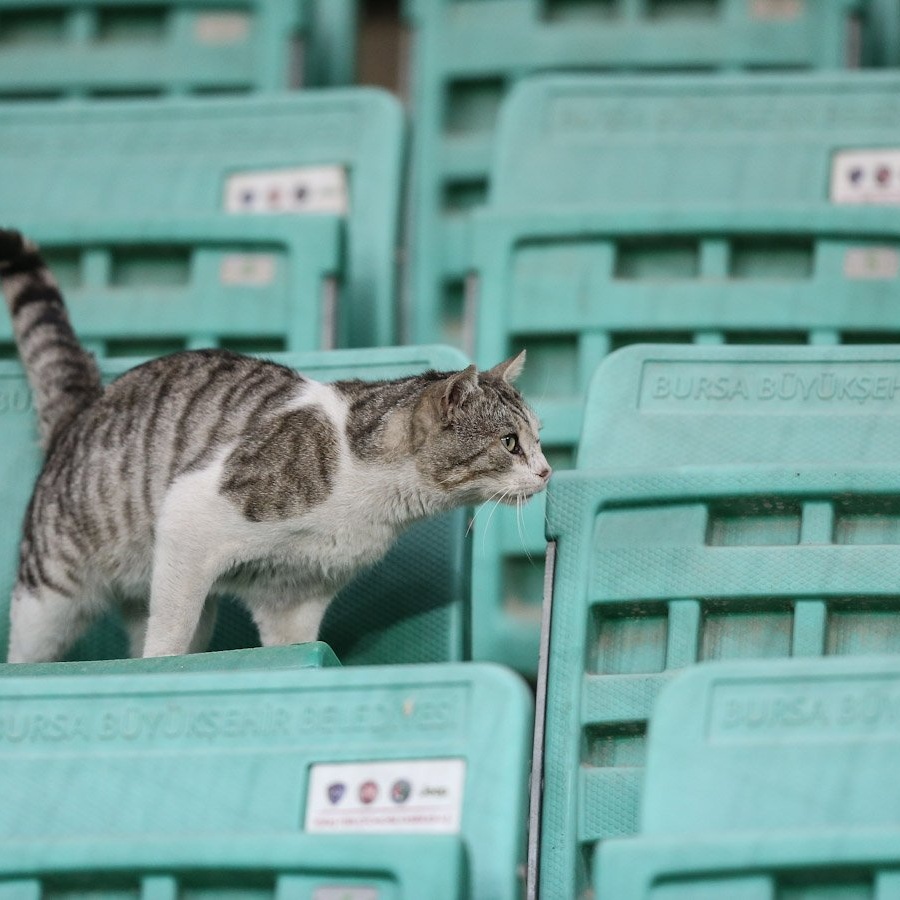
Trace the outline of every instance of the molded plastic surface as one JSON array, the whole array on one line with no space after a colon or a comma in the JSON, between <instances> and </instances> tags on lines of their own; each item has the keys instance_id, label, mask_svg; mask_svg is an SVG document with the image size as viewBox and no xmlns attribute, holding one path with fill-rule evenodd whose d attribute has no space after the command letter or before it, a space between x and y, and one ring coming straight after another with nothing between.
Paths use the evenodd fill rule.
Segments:
<instances>
[{"instance_id":1,"label":"molded plastic surface","mask_svg":"<svg viewBox=\"0 0 900 900\"><path fill-rule=\"evenodd\" d=\"M104 251L104 242L91 246L104 229L130 221L134 255L119 272L121 281L161 286L185 277L192 225L199 219L221 218L252 237L267 222L281 239L296 227L298 241L318 214L225 212L226 180L232 175L333 165L345 170L349 197L345 219L338 346L375 346L394 342L395 266L404 122L398 102L386 93L364 88L240 98L92 104L6 105L0 112L0 202L7 222L36 237L51 237L59 247ZM107 286L101 261L83 273L89 285ZM142 246L138 226L147 230L150 246ZM195 233L196 252L206 248ZM310 322L309 333L319 340L319 333ZM139 333L142 322L138 318L133 330ZM298 304L313 302L297 297Z\"/></svg>"},{"instance_id":2,"label":"molded plastic surface","mask_svg":"<svg viewBox=\"0 0 900 900\"><path fill-rule=\"evenodd\" d=\"M797 836L767 829L714 838L693 838L689 841L664 838L598 844L594 865L596 898L623 900L795 900L891 900L898 892L897 862L900 857L900 840L895 829L878 828L855 831L823 829Z\"/></svg>"},{"instance_id":3,"label":"molded plastic surface","mask_svg":"<svg viewBox=\"0 0 900 900\"><path fill-rule=\"evenodd\" d=\"M258 890L237 896L272 897L272 882L297 876L290 896L309 897L313 885L372 885L378 898L437 896L518 897L517 870L522 860L531 699L519 678L495 666L442 666L193 674L114 675L0 679L0 744L2 748L0 830L6 852L0 854L0 878L42 878L48 886L76 887L78 870L132 884L148 876L176 879L188 887L208 885L210 898L229 883L228 870L247 870L229 886ZM424 839L417 825L407 824L392 834L313 833L305 825L309 803L338 809L364 788L367 762L458 759L464 766L459 833ZM337 800L312 795L312 765L356 763ZM380 795L376 800L386 818L402 814L403 802ZM409 775L410 802L428 796L429 783ZM469 883L467 888L461 843L468 858ZM442 878L426 867L439 865Z\"/></svg>"},{"instance_id":4,"label":"molded plastic surface","mask_svg":"<svg viewBox=\"0 0 900 900\"><path fill-rule=\"evenodd\" d=\"M658 898L755 898L773 900L805 887L802 897L882 898L896 891L900 844L898 783L893 776L900 739L896 709L900 698L900 662L888 657L869 660L829 660L703 665L681 674L666 687L655 706L649 734L640 836L601 843L594 866L597 897L630 900Z\"/></svg>"},{"instance_id":5,"label":"molded plastic surface","mask_svg":"<svg viewBox=\"0 0 900 900\"><path fill-rule=\"evenodd\" d=\"M900 77L886 72L833 75L682 77L623 79L559 76L529 79L513 90L500 121L489 205L472 216L471 268L480 275L476 301L469 310L476 337L476 362L486 366L526 347L529 357L520 384L544 422L542 441L556 470L570 467L580 429L584 395L595 367L610 351L635 342L726 344L864 344L900 342L900 231L897 214L900 183L876 181L886 162L876 153L859 169L860 191L880 202L835 204L830 200L832 183L854 192L854 166L841 168L835 153L856 149L900 148ZM474 531L475 657L495 659L534 672L541 578L526 556L541 559L543 510L538 499L521 535L512 513L478 517ZM618 427L585 444L617 440Z\"/></svg>"},{"instance_id":6,"label":"molded plastic surface","mask_svg":"<svg viewBox=\"0 0 900 900\"><path fill-rule=\"evenodd\" d=\"M371 835L362 840L355 836L297 834L236 839L200 837L192 840L152 839L95 842L76 840L30 848L7 840L0 849L0 870L6 878L0 884L1 900L52 900L89 897L93 900L180 900L186 898L201 900L382 900L418 900L423 897L439 900L468 900L469 869L464 843L459 837L410 835L404 837Z\"/></svg>"},{"instance_id":7,"label":"molded plastic surface","mask_svg":"<svg viewBox=\"0 0 900 900\"><path fill-rule=\"evenodd\" d=\"M382 562L349 585L328 609L321 634L344 664L457 661L469 658L469 555L465 538L467 510L459 510L416 525L403 535ZM0 366L0 504L7 513L0 520L0 654L5 654L8 634L8 603L14 580L22 519L40 463L35 417L27 384L17 363L3 362ZM369 379L398 377L429 369L447 370L463 368L467 360L452 348L420 347L285 355L276 359L322 381L354 377ZM223 604L211 649L221 650L254 646L259 639L251 619L235 604ZM114 618L107 618L74 648L73 659L93 659L122 656L126 654L124 636ZM135 360L105 360L102 367L107 376L114 376L137 364Z\"/></svg>"},{"instance_id":8,"label":"molded plastic surface","mask_svg":"<svg viewBox=\"0 0 900 900\"><path fill-rule=\"evenodd\" d=\"M610 398L587 423L577 469L554 477L548 504L548 537L557 541L545 746L541 874L542 896L574 897L592 881L591 849L595 841L635 833L642 789L646 726L655 696L675 671L703 660L745 658L900 653L900 473L897 466L900 354L897 348L687 348L648 346L623 350L600 368L590 396ZM744 378L746 389L721 402L703 392L700 399L645 405L662 378L677 375L718 386L720 378ZM619 421L627 437L598 438ZM801 378L781 397L782 385Z\"/></svg>"},{"instance_id":9,"label":"molded plastic surface","mask_svg":"<svg viewBox=\"0 0 900 900\"><path fill-rule=\"evenodd\" d=\"M37 225L26 233L37 240L61 286L78 337L99 356L153 356L180 350L220 346L250 352L310 351L334 344L336 333L329 287L342 271L342 222L331 215L296 219L205 217L177 223L109 222L80 228ZM0 353L10 359L16 355L11 322L5 308L0 319Z\"/></svg>"},{"instance_id":10,"label":"molded plastic surface","mask_svg":"<svg viewBox=\"0 0 900 900\"><path fill-rule=\"evenodd\" d=\"M356 77L357 36L360 0L312 0L308 13L309 17L310 37L308 43L304 45L304 62L305 84L312 86L337 86L355 84Z\"/></svg>"},{"instance_id":11,"label":"molded plastic surface","mask_svg":"<svg viewBox=\"0 0 900 900\"><path fill-rule=\"evenodd\" d=\"M559 476L549 502L549 536L557 540L545 751L542 841L542 896L572 897L590 880L588 847L598 840L635 833L642 786L646 728L655 696L676 670L703 660L743 658L900 653L900 494L897 468L798 465L729 467L663 472L568 471Z\"/></svg>"},{"instance_id":12,"label":"molded plastic surface","mask_svg":"<svg viewBox=\"0 0 900 900\"><path fill-rule=\"evenodd\" d=\"M308 28L308 2L285 3L280 0L240 0L225 7L217 0L154 0L153 5L116 0L99 4L93 0L64 0L41 3L5 0L0 5L0 23L4 40L0 60L0 89L6 99L35 99L139 97L194 93L240 93L289 87L292 80L292 45Z\"/></svg>"},{"instance_id":13,"label":"molded plastic surface","mask_svg":"<svg viewBox=\"0 0 900 900\"><path fill-rule=\"evenodd\" d=\"M231 672L252 669L267 670L317 668L340 666L340 662L326 643L317 641L309 643L240 650L214 651L178 656L88 661L77 661L41 664L0 664L0 676L43 675L87 675L204 672Z\"/></svg>"},{"instance_id":14,"label":"molded plastic surface","mask_svg":"<svg viewBox=\"0 0 900 900\"><path fill-rule=\"evenodd\" d=\"M128 0L58 0L45 2L2 0L0 7L0 92L5 100L135 97L243 93L279 90L292 87L349 84L353 79L352 59L356 21L355 0L231 0L227 5L218 0L155 0L139 4Z\"/></svg>"},{"instance_id":15,"label":"molded plastic surface","mask_svg":"<svg viewBox=\"0 0 900 900\"><path fill-rule=\"evenodd\" d=\"M868 18L874 26L866 29L866 53L872 64L890 67L896 67L900 62L900 5L897 0L870 0Z\"/></svg>"},{"instance_id":16,"label":"molded plastic surface","mask_svg":"<svg viewBox=\"0 0 900 900\"><path fill-rule=\"evenodd\" d=\"M738 464L883 464L900 459L900 345L787 347L636 345L617 351L598 365L588 388L582 436L577 457L578 469L708 467Z\"/></svg>"},{"instance_id":17,"label":"molded plastic surface","mask_svg":"<svg viewBox=\"0 0 900 900\"><path fill-rule=\"evenodd\" d=\"M593 70L604 73L833 69L856 64L856 34L850 20L867 9L866 0L832 0L828 2L768 0L656 0L642 4L616 0L482 0L462 3L451 0L412 0L406 10L414 31L411 90L415 121L411 202L413 274L410 289L413 340L462 342L463 280L468 270L465 247L466 214L485 201L499 170L492 163L492 140L499 110L508 90L526 75L555 70ZM515 152L528 156L531 147L519 143Z\"/></svg>"}]
</instances>

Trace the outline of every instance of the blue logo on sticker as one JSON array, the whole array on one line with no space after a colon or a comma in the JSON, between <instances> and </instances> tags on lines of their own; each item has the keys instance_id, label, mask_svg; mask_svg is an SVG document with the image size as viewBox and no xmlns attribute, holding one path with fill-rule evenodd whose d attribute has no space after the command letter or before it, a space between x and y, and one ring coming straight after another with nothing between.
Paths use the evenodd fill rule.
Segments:
<instances>
[{"instance_id":1,"label":"blue logo on sticker","mask_svg":"<svg viewBox=\"0 0 900 900\"><path fill-rule=\"evenodd\" d=\"M344 795L346 788L343 783L337 782L328 786L327 791L329 801L335 806L341 800Z\"/></svg>"}]
</instances>

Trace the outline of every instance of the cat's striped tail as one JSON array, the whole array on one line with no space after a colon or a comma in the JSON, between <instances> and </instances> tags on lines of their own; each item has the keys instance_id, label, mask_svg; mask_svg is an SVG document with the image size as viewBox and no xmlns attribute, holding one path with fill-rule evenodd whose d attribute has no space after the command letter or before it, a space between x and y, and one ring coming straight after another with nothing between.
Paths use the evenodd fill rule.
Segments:
<instances>
[{"instance_id":1,"label":"cat's striped tail","mask_svg":"<svg viewBox=\"0 0 900 900\"><path fill-rule=\"evenodd\" d=\"M47 449L78 413L100 395L103 389L99 370L94 357L81 346L72 328L58 285L46 265L36 245L14 230L0 229L0 282L9 308L20 358L25 368L37 408L42 446Z\"/></svg>"}]
</instances>

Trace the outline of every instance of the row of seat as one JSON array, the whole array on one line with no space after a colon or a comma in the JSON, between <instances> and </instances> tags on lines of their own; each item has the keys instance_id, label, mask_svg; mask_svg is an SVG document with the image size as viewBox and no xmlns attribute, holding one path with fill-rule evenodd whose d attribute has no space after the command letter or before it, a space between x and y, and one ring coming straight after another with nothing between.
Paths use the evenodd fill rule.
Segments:
<instances>
[{"instance_id":1,"label":"row of seat","mask_svg":"<svg viewBox=\"0 0 900 900\"><path fill-rule=\"evenodd\" d=\"M533 703L525 685L509 671L484 665L379 666L342 669L326 644L313 644L150 660L0 667L0 779L4 800L0 808L0 894L10 898L154 898L352 900L491 897L513 900L521 893L517 870L523 859L526 811L523 784L529 760Z\"/></svg>"},{"instance_id":2,"label":"row of seat","mask_svg":"<svg viewBox=\"0 0 900 900\"><path fill-rule=\"evenodd\" d=\"M608 69L643 70L654 46L657 67L689 65L688 54L706 47L705 69L840 67L851 47L846 26L894 2L772 2L438 0L410 5L419 34L410 226L413 272L449 286L449 306L426 285L399 316L394 304L404 119L396 102L372 91L0 107L0 197L9 220L41 240L64 283L77 326L112 377L138 357L183 347L219 345L272 354L318 378L385 377L463 365L467 357L444 346L318 352L391 343L408 316L416 340L462 339L483 367L525 346L530 354L521 385L545 421L544 441L557 470L545 514L552 547L542 673L537 673L545 503L529 505L524 543L509 517L477 518L470 551L463 512L412 529L386 561L339 597L323 627L324 645L252 651L253 625L234 608L225 609L209 655L159 661L118 661L125 644L109 621L78 646L72 663L0 669L1 895L72 896L89 887L111 896L284 898L511 897L520 895L532 700L512 674L464 659L497 660L539 679L529 881L545 897L637 898L890 896L895 887L890 801L876 786L890 777L893 668L882 662L704 669L710 659L894 653L896 514L894 400L899 362L892 350L826 346L895 340L900 250L891 204L898 202L898 78L891 74L523 78L535 68L596 62L572 53L572 40L621 56ZM179 15L110 4L61 15L59 5L19 27L20 38L63 33L79 47L152 34L228 43L249 30L247 13ZM38 461L27 387L16 363L0 363L0 497L6 510L23 510ZM12 582L19 513L0 519L0 589ZM865 61L889 52L893 31L863 27ZM647 339L705 345L628 349L602 362L612 350ZM808 343L816 348L737 349L715 343ZM503 105L492 160L486 147L507 86L522 80ZM275 19L283 37L301 18L282 3ZM484 42L501 15L508 46ZM854 753L866 757L865 782L857 791ZM65 91L83 98L99 91L83 81ZM154 93L204 92L170 84ZM875 842L861 823L884 825ZM853 700L860 678L875 686Z\"/></svg>"},{"instance_id":3,"label":"row of seat","mask_svg":"<svg viewBox=\"0 0 900 900\"><path fill-rule=\"evenodd\" d=\"M900 519L897 467L900 354L895 346L748 347L641 345L618 351L599 367L591 384L577 468L555 476L546 527L551 548L535 751L530 874L542 897L574 898L594 887L599 898L804 897L890 897L897 858L892 778L897 730L898 558ZM330 648L320 644L164 659L0 667L0 781L5 796L0 831L23 849L0 860L9 888L29 897L81 879L149 897L241 886L240 897L301 896L350 882L356 897L416 896L424 884L438 896L516 897L524 834L524 777L529 764L531 698L510 672L480 664L338 668ZM406 808L414 785L426 792Z\"/></svg>"},{"instance_id":4,"label":"row of seat","mask_svg":"<svg viewBox=\"0 0 900 900\"><path fill-rule=\"evenodd\" d=\"M853 829L897 825L865 785L884 776L889 757L871 742L892 732L894 663L775 665L770 661L898 653L900 514L897 467L900 354L897 347L688 347L644 345L621 350L599 367L591 385L577 469L557 475L549 503L547 534L555 549L548 582L552 589L543 732L543 804L539 871L542 897L574 897L596 883L599 897L655 897L644 877L665 855L660 845L703 838L749 851L747 832L767 830L798 839L803 828L833 828L839 846L852 846ZM672 897L732 897L730 883L705 888L688 878ZM819 869L829 861L804 856L821 836L812 834L789 865ZM628 874L606 858L634 859L646 835L647 860ZM770 897L768 862L759 864L759 882L746 896ZM696 664L738 659L766 660L743 670ZM697 879L715 881L709 871L728 857L713 850ZM697 667L686 683L665 693L667 684ZM870 683L849 674L858 669L870 672ZM842 754L821 748L843 742Z\"/></svg>"},{"instance_id":5,"label":"row of seat","mask_svg":"<svg viewBox=\"0 0 900 900\"><path fill-rule=\"evenodd\" d=\"M723 77L711 84L700 77L618 80L572 75L529 79L512 94L498 133L494 195L469 221L466 257L472 285L468 321L475 338L475 360L485 367L525 347L530 354L521 386L544 420L543 443L558 470L572 465L588 376L610 350L640 340L751 343L847 343L895 340L900 330L895 304L898 251L893 209L900 187L896 152L868 149L892 146L900 127L897 77L886 72L836 75ZM78 332L101 357L140 357L187 347L219 345L267 353L390 343L395 325L395 262L403 120L397 104L376 91L349 90L282 97L56 108L17 106L0 109L0 197L9 219L43 242L66 290ZM472 649L476 658L504 662L533 678L536 673L544 501L527 508L524 536L506 510L475 522ZM14 354L9 322L0 324L0 346Z\"/></svg>"},{"instance_id":6,"label":"row of seat","mask_svg":"<svg viewBox=\"0 0 900 900\"><path fill-rule=\"evenodd\" d=\"M4 101L53 101L80 98L96 99L180 96L198 94L238 94L313 86L349 85L354 82L358 0L189 0L53 0L2 0L0 7L0 93Z\"/></svg>"},{"instance_id":7,"label":"row of seat","mask_svg":"<svg viewBox=\"0 0 900 900\"><path fill-rule=\"evenodd\" d=\"M463 341L462 317L468 261L464 250L467 213L495 198L497 167L493 142L501 108L512 89L526 77L549 72L593 72L610 76L697 72L710 77L725 73L795 72L898 65L897 36L900 11L895 0L837 0L825 3L787 0L481 0L406 0L405 13L413 34L410 97L414 126L410 199L410 335L414 341ZM527 203L532 184L520 198Z\"/></svg>"}]
</instances>

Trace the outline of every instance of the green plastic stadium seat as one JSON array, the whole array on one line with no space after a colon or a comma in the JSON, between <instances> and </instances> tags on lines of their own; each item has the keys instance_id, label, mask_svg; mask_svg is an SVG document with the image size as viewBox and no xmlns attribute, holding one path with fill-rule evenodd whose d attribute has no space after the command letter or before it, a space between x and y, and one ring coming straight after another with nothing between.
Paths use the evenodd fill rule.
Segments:
<instances>
[{"instance_id":1,"label":"green plastic stadium seat","mask_svg":"<svg viewBox=\"0 0 900 900\"><path fill-rule=\"evenodd\" d=\"M328 329L339 346L376 346L394 343L394 291L403 119L399 104L386 93L365 88L255 97L58 105L8 104L0 108L0 201L5 221L36 237L54 241L63 251L59 264L68 275L77 267L73 252L93 249L88 242L125 224L133 242L120 265L114 257L109 276L102 260L82 260L81 276L106 288L108 279L166 287L197 274L209 287L224 280L271 281L270 267L264 264L247 273L237 263L222 273L205 254L211 270L185 275L191 261L190 233L197 220L220 219L233 240L243 231L251 238L271 225L274 237L304 239L316 218L340 217L343 228L334 325ZM152 324L138 316L115 337L127 340L142 336L142 328L165 329L165 318L155 306ZM293 325L295 335L303 328L309 337L304 346L321 348L321 333L303 313ZM295 293L290 303L309 304L312 298ZM314 244L307 252L311 260L318 251ZM150 245L139 242L144 230Z\"/></svg>"},{"instance_id":2,"label":"green plastic stadium seat","mask_svg":"<svg viewBox=\"0 0 900 900\"><path fill-rule=\"evenodd\" d=\"M355 0L231 0L226 4L217 0L89 0L4 0L0 4L0 97L4 100L98 99L246 93L281 90L292 87L349 84L353 79L356 15Z\"/></svg>"},{"instance_id":3,"label":"green plastic stadium seat","mask_svg":"<svg viewBox=\"0 0 900 900\"><path fill-rule=\"evenodd\" d=\"M461 343L466 268L465 233L467 214L493 194L492 139L499 109L508 91L525 76L555 70L590 70L607 75L661 72L736 72L741 71L833 69L858 64L859 24L867 9L867 0L830 0L824 3L791 0L511 0L410 0L405 7L413 31L411 101L415 125L410 200L412 275L408 290L413 340ZM527 203L533 186L529 184L520 199ZM523 144L516 152L531 153Z\"/></svg>"},{"instance_id":4,"label":"green plastic stadium seat","mask_svg":"<svg viewBox=\"0 0 900 900\"><path fill-rule=\"evenodd\" d=\"M134 674L109 673L0 678L0 745L2 749L0 831L0 897L90 896L115 900L123 896L204 898L354 900L487 897L510 900L520 896L525 832L525 797L533 701L516 675L489 665L447 665L342 669Z\"/></svg>"},{"instance_id":5,"label":"green plastic stadium seat","mask_svg":"<svg viewBox=\"0 0 900 900\"><path fill-rule=\"evenodd\" d=\"M871 149L900 147L900 79L895 73L830 74L618 79L560 76L527 79L512 92L500 122L489 204L472 216L470 268L478 277L469 312L476 359L482 366L526 347L529 357L520 384L544 422L542 442L556 470L571 467L581 425L583 399L592 371L610 351L637 341L710 344L859 344L900 341L900 232L895 206L900 199L899 153ZM474 531L475 657L506 662L533 676L537 658L543 507L537 499L521 530L510 512L478 516Z\"/></svg>"},{"instance_id":6,"label":"green plastic stadium seat","mask_svg":"<svg viewBox=\"0 0 900 900\"><path fill-rule=\"evenodd\" d=\"M378 900L382 897L416 900L424 895L437 900L466 900L469 877L464 843L457 837L409 835L403 837L375 835L359 837L292 834L234 839L226 838L111 840L96 841L72 840L22 849L20 842L6 842L0 850L0 869L6 877L0 884L0 897L4 900L49 900L56 897L119 900L124 897L145 900L179 900L183 898L250 900L284 900L288 898L324 900Z\"/></svg>"},{"instance_id":7,"label":"green plastic stadium seat","mask_svg":"<svg viewBox=\"0 0 900 900\"><path fill-rule=\"evenodd\" d=\"M342 223L338 217L327 215L296 219L209 217L172 223L106 222L79 227L35 226L26 232L39 241L49 265L59 279L78 337L100 357L149 356L178 350L218 346L251 351L307 351L335 345L335 285L341 273ZM9 360L16 356L11 322L4 308L0 321L0 353Z\"/></svg>"},{"instance_id":8,"label":"green plastic stadium seat","mask_svg":"<svg viewBox=\"0 0 900 900\"><path fill-rule=\"evenodd\" d=\"M469 552L465 538L467 511L460 510L423 522L407 531L378 566L362 574L342 592L327 612L321 635L345 665L455 661L469 659ZM28 387L17 362L0 362L0 505L6 511L0 520L0 655L5 655L8 636L8 603L14 581L22 518L40 465L35 418ZM287 355L274 358L322 381L354 377L369 379L399 377L428 369L449 370L464 367L467 361L455 349L418 347L360 351L338 351ZM257 646L256 628L241 607L225 603L222 608L211 648L215 650L229 650ZM92 660L126 656L124 634L113 617L100 622L73 650L72 659ZM102 362L103 373L112 378L140 360L108 359Z\"/></svg>"},{"instance_id":9,"label":"green plastic stadium seat","mask_svg":"<svg viewBox=\"0 0 900 900\"><path fill-rule=\"evenodd\" d=\"M832 660L703 665L678 677L664 690L654 711L647 744L647 775L641 813L641 835L599 843L594 868L596 895L624 900L772 900L783 897L825 900L832 898L886 898L897 892L900 863L900 827L894 770L898 750L897 705L900 694L900 666L896 658L867 660Z\"/></svg>"},{"instance_id":10,"label":"green plastic stadium seat","mask_svg":"<svg viewBox=\"0 0 900 900\"><path fill-rule=\"evenodd\" d=\"M591 867L595 842L637 833L647 748L646 729L657 694L680 669L711 660L900 654L900 471L896 452L900 440L900 347L750 348L647 345L620 350L601 365L592 384L577 469L557 475L548 502L548 537L555 545L545 727L541 840L541 897L575 897L598 877Z\"/></svg>"}]
</instances>

